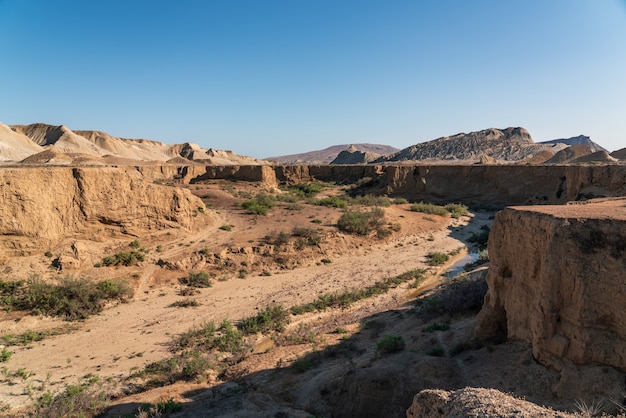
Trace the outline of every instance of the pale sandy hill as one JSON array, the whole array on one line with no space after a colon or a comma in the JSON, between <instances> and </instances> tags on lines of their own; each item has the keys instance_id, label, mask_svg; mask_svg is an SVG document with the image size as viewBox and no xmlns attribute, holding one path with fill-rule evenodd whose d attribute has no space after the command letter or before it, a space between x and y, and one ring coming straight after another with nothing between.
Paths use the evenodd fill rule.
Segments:
<instances>
[{"instance_id":1,"label":"pale sandy hill","mask_svg":"<svg viewBox=\"0 0 626 418\"><path fill-rule=\"evenodd\" d=\"M545 150L538 153L534 155L524 159L519 162L519 164L527 164L531 165L538 164L542 164L544 163L555 155L555 152L549 150Z\"/></svg>"},{"instance_id":2,"label":"pale sandy hill","mask_svg":"<svg viewBox=\"0 0 626 418\"><path fill-rule=\"evenodd\" d=\"M268 164L268 163L249 157L239 155L227 150L216 150L211 148L201 154L194 151L193 160L195 161L204 163L208 165L253 165Z\"/></svg>"},{"instance_id":3,"label":"pale sandy hill","mask_svg":"<svg viewBox=\"0 0 626 418\"><path fill-rule=\"evenodd\" d=\"M563 139L557 139L546 141L541 142L541 144L563 144L567 146L576 145L585 145L590 147L593 152L600 151L608 151L598 144L592 141L589 136L579 135L580 136Z\"/></svg>"},{"instance_id":4,"label":"pale sandy hill","mask_svg":"<svg viewBox=\"0 0 626 418\"><path fill-rule=\"evenodd\" d=\"M265 165L270 163L249 157L239 155L229 151L219 151L203 148L196 144L186 142L181 144L169 145L153 140L118 138L101 131L89 130L72 131L64 125L56 126L43 123L37 123L28 125L1 125L5 128L0 130L0 161L19 161L27 159L26 164L74 164L69 160L75 160L75 165L141 165L166 162L178 157L175 161L176 164L189 164L192 159L204 164L219 165ZM54 147L51 152L34 156L49 147ZM60 154L67 154L62 158Z\"/></svg>"},{"instance_id":5,"label":"pale sandy hill","mask_svg":"<svg viewBox=\"0 0 626 418\"><path fill-rule=\"evenodd\" d=\"M43 151L42 147L32 141L25 135L14 131L8 126L0 122L0 161L20 161L32 154Z\"/></svg>"},{"instance_id":6,"label":"pale sandy hill","mask_svg":"<svg viewBox=\"0 0 626 418\"><path fill-rule=\"evenodd\" d=\"M88 154L100 156L107 154L108 152L100 147L92 143L85 138L73 132L64 125L56 126L40 123L28 125L17 125L11 126L12 129L27 136L34 142L42 146L47 146L54 145L57 153L69 153Z\"/></svg>"},{"instance_id":7,"label":"pale sandy hill","mask_svg":"<svg viewBox=\"0 0 626 418\"><path fill-rule=\"evenodd\" d=\"M575 163L580 163L601 162L606 162L611 163L619 160L609 155L607 151L597 151L592 153L575 159L570 162Z\"/></svg>"},{"instance_id":8,"label":"pale sandy hill","mask_svg":"<svg viewBox=\"0 0 626 418\"><path fill-rule=\"evenodd\" d=\"M73 162L73 158L66 154L58 152L55 146L50 146L46 149L38 153L31 155L20 162L24 164L30 164L37 165L41 164L62 165L69 165Z\"/></svg>"},{"instance_id":9,"label":"pale sandy hill","mask_svg":"<svg viewBox=\"0 0 626 418\"><path fill-rule=\"evenodd\" d=\"M184 158L180 156L177 156L166 161L167 164L178 165L183 165L198 164L197 162Z\"/></svg>"},{"instance_id":10,"label":"pale sandy hill","mask_svg":"<svg viewBox=\"0 0 626 418\"><path fill-rule=\"evenodd\" d=\"M114 137L106 133L98 131L84 131L73 131L77 134L85 138L99 147L107 151L109 154L124 158L138 160L154 160L161 161L170 157L175 152L170 150L171 147L159 142L142 140L137 141Z\"/></svg>"},{"instance_id":11,"label":"pale sandy hill","mask_svg":"<svg viewBox=\"0 0 626 418\"><path fill-rule=\"evenodd\" d=\"M544 163L547 164L563 164L568 163L576 159L590 154L593 152L590 146L584 145L572 145L558 152L551 158Z\"/></svg>"}]
</instances>

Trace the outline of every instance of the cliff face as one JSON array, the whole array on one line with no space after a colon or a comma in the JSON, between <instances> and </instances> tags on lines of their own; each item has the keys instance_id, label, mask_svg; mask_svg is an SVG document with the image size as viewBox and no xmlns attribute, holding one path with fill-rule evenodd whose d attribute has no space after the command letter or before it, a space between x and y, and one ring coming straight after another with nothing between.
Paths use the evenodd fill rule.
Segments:
<instances>
[{"instance_id":1,"label":"cliff face","mask_svg":"<svg viewBox=\"0 0 626 418\"><path fill-rule=\"evenodd\" d=\"M490 269L487 278L489 289L484 306L478 318L477 336L481 338L514 339L531 342L536 360L561 370L564 358L578 365L607 365L626 372L626 287L624 281L626 274L626 199L595 203L560 206L512 207L499 212L494 221L489 240Z\"/></svg>"},{"instance_id":2,"label":"cliff face","mask_svg":"<svg viewBox=\"0 0 626 418\"><path fill-rule=\"evenodd\" d=\"M0 171L0 232L4 245L21 251L41 247L68 237L79 235L97 239L103 234L124 233L133 235L164 228L191 228L194 217L198 214L197 209L203 203L187 190L158 186L143 178L138 171L112 168L58 168L7 168Z\"/></svg>"}]
</instances>

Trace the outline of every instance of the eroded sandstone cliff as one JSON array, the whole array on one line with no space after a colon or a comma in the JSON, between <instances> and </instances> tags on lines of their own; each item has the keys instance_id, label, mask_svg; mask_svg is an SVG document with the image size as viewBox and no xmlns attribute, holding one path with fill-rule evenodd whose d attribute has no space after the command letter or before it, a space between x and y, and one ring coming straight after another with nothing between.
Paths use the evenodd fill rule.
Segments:
<instances>
[{"instance_id":1,"label":"eroded sandstone cliff","mask_svg":"<svg viewBox=\"0 0 626 418\"><path fill-rule=\"evenodd\" d=\"M610 391L623 386L623 378L607 366L626 373L626 312L623 308L626 301L626 198L588 203L559 206L510 207L499 212L494 221L489 239L490 269L487 278L489 288L483 308L478 317L477 336L482 339L502 340L506 338L531 342L534 357L543 364L562 372L562 382L554 389L557 396L568 397L576 387L583 387L586 379L596 380L603 375L612 382ZM579 366L595 366L601 369L582 370ZM601 383L596 382L598 387L607 390Z\"/></svg>"},{"instance_id":2,"label":"eroded sandstone cliff","mask_svg":"<svg viewBox=\"0 0 626 418\"><path fill-rule=\"evenodd\" d=\"M114 233L135 235L164 228L191 228L194 218L198 216L198 207L203 206L202 201L186 190L155 185L135 170L119 168L57 168L7 168L0 171L0 233L4 247L24 251L43 247L60 240L74 236L91 237L95 239Z\"/></svg>"}]
</instances>

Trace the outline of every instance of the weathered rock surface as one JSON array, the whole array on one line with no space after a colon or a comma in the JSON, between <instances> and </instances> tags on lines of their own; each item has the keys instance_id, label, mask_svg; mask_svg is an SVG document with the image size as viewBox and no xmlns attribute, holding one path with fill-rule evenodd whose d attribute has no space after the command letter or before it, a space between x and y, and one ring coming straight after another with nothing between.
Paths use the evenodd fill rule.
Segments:
<instances>
[{"instance_id":1,"label":"weathered rock surface","mask_svg":"<svg viewBox=\"0 0 626 418\"><path fill-rule=\"evenodd\" d=\"M3 244L17 250L27 250L31 248L40 248L54 242L75 236L89 236L96 240L103 235L118 233L134 235L164 228L191 228L194 218L198 216L198 208L203 202L186 190L155 185L134 170L110 168L56 168L7 168L0 170L0 232Z\"/></svg>"},{"instance_id":2,"label":"weathered rock surface","mask_svg":"<svg viewBox=\"0 0 626 418\"><path fill-rule=\"evenodd\" d=\"M527 130L517 127L503 129L492 128L467 134L462 133L417 144L402 150L395 154L380 158L374 162L379 163L397 161L420 160L434 159L441 160L465 160L471 162L477 162L483 154L499 160L512 161L518 161L552 147L552 145L541 145L534 142Z\"/></svg>"},{"instance_id":3,"label":"weathered rock surface","mask_svg":"<svg viewBox=\"0 0 626 418\"><path fill-rule=\"evenodd\" d=\"M421 391L415 396L412 404L406 412L407 418L454 418L477 417L560 417L573 417L574 415L555 411L538 406L530 402L512 397L494 389L474 388L466 388L454 391L446 391L438 389L429 389Z\"/></svg>"},{"instance_id":4,"label":"weathered rock surface","mask_svg":"<svg viewBox=\"0 0 626 418\"><path fill-rule=\"evenodd\" d=\"M570 397L576 395L576 388L589 387L590 381L613 396L623 390L623 375L616 371L626 372L626 296L626 198L588 203L558 206L510 207L498 213L493 224L489 240L490 269L487 279L489 287L483 308L479 314L476 336L483 339L507 339L527 341L532 344L534 357L543 364L563 372L561 381L555 391L559 397ZM592 366L596 369L579 369L580 366ZM596 379L604 379L606 384L599 384Z\"/></svg>"},{"instance_id":5,"label":"weathered rock surface","mask_svg":"<svg viewBox=\"0 0 626 418\"><path fill-rule=\"evenodd\" d=\"M545 141L540 142L540 144L564 144L569 146L578 145L584 145L590 147L592 150L592 152L603 151L608 151L598 144L592 141L589 136L580 135L578 136L569 138L561 139L557 139Z\"/></svg>"},{"instance_id":6,"label":"weathered rock surface","mask_svg":"<svg viewBox=\"0 0 626 418\"><path fill-rule=\"evenodd\" d=\"M545 160L545 164L564 164L581 157L586 156L593 153L592 148L587 145L573 145L558 152L551 158L546 161Z\"/></svg>"},{"instance_id":7,"label":"weathered rock surface","mask_svg":"<svg viewBox=\"0 0 626 418\"><path fill-rule=\"evenodd\" d=\"M610 154L612 157L622 161L626 160L626 148L621 148L623 149L617 150L615 151Z\"/></svg>"},{"instance_id":8,"label":"weathered rock surface","mask_svg":"<svg viewBox=\"0 0 626 418\"><path fill-rule=\"evenodd\" d=\"M358 150L353 144L348 149L340 152L334 160L332 160L330 164L365 164L373 161L381 157L381 154Z\"/></svg>"},{"instance_id":9,"label":"weathered rock surface","mask_svg":"<svg viewBox=\"0 0 626 418\"><path fill-rule=\"evenodd\" d=\"M328 164L338 157L341 152L352 147L358 151L375 154L386 155L396 153L400 149L387 145L358 143L360 144L351 144L335 145L325 149L296 154L281 156L269 157L264 160L270 161L285 165L311 165Z\"/></svg>"}]
</instances>

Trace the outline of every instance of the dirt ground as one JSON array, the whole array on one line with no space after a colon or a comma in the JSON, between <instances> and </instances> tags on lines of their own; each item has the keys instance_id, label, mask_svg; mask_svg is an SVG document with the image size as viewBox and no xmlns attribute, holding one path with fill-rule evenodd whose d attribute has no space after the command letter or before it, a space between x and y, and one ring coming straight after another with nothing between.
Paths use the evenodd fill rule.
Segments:
<instances>
[{"instance_id":1,"label":"dirt ground","mask_svg":"<svg viewBox=\"0 0 626 418\"><path fill-rule=\"evenodd\" d=\"M393 311L402 312L415 297L444 280L442 273L467 253L467 239L490 223L493 213L479 212L458 219L409 211L410 204L397 204L384 208L387 222L397 230L382 239L340 233L335 225L342 210L303 203L280 202L265 215L251 215L236 204L261 191L260 185L241 182L214 182L187 186L208 205L193 231L174 230L153 232L137 237L117 236L106 242L90 243L89 237L61 243L51 251L63 255L77 240L85 258L78 268L50 269L50 257L39 255L5 260L0 280L24 278L33 272L51 280L67 274L95 279L120 278L132 283L135 295L130 302L111 305L101 313L78 323L20 312L0 312L0 336L53 329L58 334L26 345L6 346L12 355L2 366L0 401L6 414L10 415L30 404L48 390L54 392L93 376L109 382L116 397L111 416L135 413L139 404L171 398L179 402L197 402L210 388L228 390L228 381L250 376L248 385L266 378L262 372L288 366L305 353L341 342L346 336L335 332L340 326L349 336L362 332L362 320L383 313L393 324ZM416 290L405 284L383 295L364 300L345 310L333 309L292 318L291 328L306 322L317 334L317 343L277 347L265 336L255 342L254 354L225 373L209 375L201 382L182 383L126 396L132 390L124 385L129 375L150 363L169 357L168 343L177 335L209 321L238 320L253 315L269 305L291 306L311 302L321 294L362 288L413 269L427 269L427 280ZM147 250L146 261L131 267L92 267L104 256L126 249L135 238ZM212 278L212 287L199 290L192 298L198 303L195 307L171 307L182 299L180 279L190 272L207 271ZM314 230L322 239L315 245L299 248L294 237L281 245L272 242L282 233L290 236L296 227ZM438 267L429 267L426 255L435 251L454 254L447 263ZM333 186L318 196L342 194L341 187ZM457 327L465 329L469 325L462 321Z\"/></svg>"}]
</instances>

